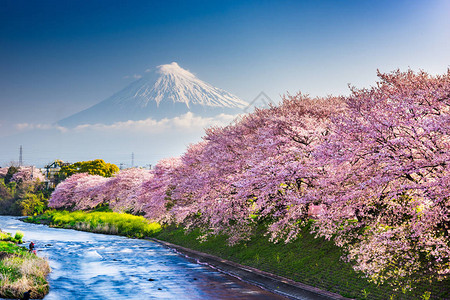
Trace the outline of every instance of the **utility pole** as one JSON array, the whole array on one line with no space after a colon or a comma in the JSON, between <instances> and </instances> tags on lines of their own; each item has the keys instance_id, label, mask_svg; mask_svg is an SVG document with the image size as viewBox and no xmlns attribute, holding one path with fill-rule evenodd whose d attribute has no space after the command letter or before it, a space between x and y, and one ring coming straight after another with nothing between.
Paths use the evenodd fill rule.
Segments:
<instances>
[{"instance_id":1,"label":"utility pole","mask_svg":"<svg viewBox=\"0 0 450 300\"><path fill-rule=\"evenodd\" d=\"M131 159L131 168L135 167L134 166L134 152L132 152Z\"/></svg>"},{"instance_id":2,"label":"utility pole","mask_svg":"<svg viewBox=\"0 0 450 300\"><path fill-rule=\"evenodd\" d=\"M19 154L19 166L20 168L23 164L23 160L22 153L23 155L22 150L22 145L20 145Z\"/></svg>"}]
</instances>

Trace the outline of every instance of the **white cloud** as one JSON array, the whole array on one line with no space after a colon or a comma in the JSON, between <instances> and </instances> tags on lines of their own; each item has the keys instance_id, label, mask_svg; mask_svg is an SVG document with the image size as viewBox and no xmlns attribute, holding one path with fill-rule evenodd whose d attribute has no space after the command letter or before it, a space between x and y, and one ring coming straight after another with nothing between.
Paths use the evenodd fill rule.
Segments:
<instances>
[{"instance_id":1,"label":"white cloud","mask_svg":"<svg viewBox=\"0 0 450 300\"><path fill-rule=\"evenodd\" d=\"M173 118L171 121L175 128L197 128L199 127L204 128L209 127L215 125L220 126L224 126L229 124L233 120L235 116L233 115L221 114L214 117L209 117L205 118L200 116L196 116L189 112L188 113L179 117Z\"/></svg>"},{"instance_id":2,"label":"white cloud","mask_svg":"<svg viewBox=\"0 0 450 300\"><path fill-rule=\"evenodd\" d=\"M221 114L213 117L201 117L189 112L185 114L171 119L167 118L160 120L148 119L135 121L131 120L122 122L118 122L111 124L86 124L80 125L72 129L60 126L56 124L43 124L21 123L16 124L15 128L20 131L42 130L40 131L56 129L62 132L84 132L88 131L107 132L113 133L118 131L127 132L162 133L166 131L193 131L213 126L225 126L232 122L236 115Z\"/></svg>"},{"instance_id":3,"label":"white cloud","mask_svg":"<svg viewBox=\"0 0 450 300\"><path fill-rule=\"evenodd\" d=\"M64 127L54 124L41 124L23 123L17 123L19 124L15 124L15 128L20 131L39 130L47 130L56 129L62 132L66 132L68 129Z\"/></svg>"},{"instance_id":4,"label":"white cloud","mask_svg":"<svg viewBox=\"0 0 450 300\"><path fill-rule=\"evenodd\" d=\"M150 118L145 120L118 122L109 125L103 124L86 124L77 126L74 130L79 131L91 130L100 131L140 131L150 133L160 133L166 130L176 129L189 130L195 130L209 127L214 125L219 126L224 126L229 124L235 117L234 115L221 114L214 117L205 117L197 116L190 112L185 114L171 119L166 118L158 121Z\"/></svg>"},{"instance_id":5,"label":"white cloud","mask_svg":"<svg viewBox=\"0 0 450 300\"><path fill-rule=\"evenodd\" d=\"M158 121L151 119L147 119L145 120L133 121L131 120L123 122L118 122L111 124L100 124L102 123L94 124L85 124L77 126L72 130L77 131L88 131L86 130L93 131L91 130L98 131L115 131L119 130L121 131L134 130L132 131L149 129L155 132L161 131L167 128L168 119L164 119L160 121Z\"/></svg>"}]
</instances>

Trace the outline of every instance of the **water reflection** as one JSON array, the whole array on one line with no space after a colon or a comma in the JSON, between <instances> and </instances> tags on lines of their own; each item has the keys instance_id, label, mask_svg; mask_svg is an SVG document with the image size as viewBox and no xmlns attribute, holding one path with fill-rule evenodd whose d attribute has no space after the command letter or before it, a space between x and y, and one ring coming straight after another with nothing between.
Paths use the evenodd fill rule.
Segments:
<instances>
[{"instance_id":1,"label":"water reflection","mask_svg":"<svg viewBox=\"0 0 450 300\"><path fill-rule=\"evenodd\" d=\"M222 299L286 299L254 286L250 285L201 265L193 263L171 251L154 242L107 235L52 228L42 225L24 223L13 217L0 216L0 229L14 234L18 229L25 233L24 241L34 241L39 256L48 257L52 270L49 277L50 291L45 300L64 299Z\"/></svg>"}]
</instances>

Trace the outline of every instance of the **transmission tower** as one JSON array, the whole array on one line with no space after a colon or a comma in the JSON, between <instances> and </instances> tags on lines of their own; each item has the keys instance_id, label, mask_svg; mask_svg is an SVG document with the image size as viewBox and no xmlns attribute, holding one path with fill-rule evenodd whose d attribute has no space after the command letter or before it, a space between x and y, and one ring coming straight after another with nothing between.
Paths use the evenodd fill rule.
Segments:
<instances>
[{"instance_id":1,"label":"transmission tower","mask_svg":"<svg viewBox=\"0 0 450 300\"><path fill-rule=\"evenodd\" d=\"M23 164L23 158L22 153L23 155L22 149L22 145L20 145L19 154L19 166L21 167Z\"/></svg>"},{"instance_id":2,"label":"transmission tower","mask_svg":"<svg viewBox=\"0 0 450 300\"><path fill-rule=\"evenodd\" d=\"M134 152L132 152L131 157L131 168L135 167L134 166Z\"/></svg>"}]
</instances>

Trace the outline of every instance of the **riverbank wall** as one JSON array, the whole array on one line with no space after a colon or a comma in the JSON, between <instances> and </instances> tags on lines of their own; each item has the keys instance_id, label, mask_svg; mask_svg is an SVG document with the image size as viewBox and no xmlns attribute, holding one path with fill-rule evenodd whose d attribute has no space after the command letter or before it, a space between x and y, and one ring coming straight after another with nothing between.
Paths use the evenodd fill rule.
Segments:
<instances>
[{"instance_id":1,"label":"riverbank wall","mask_svg":"<svg viewBox=\"0 0 450 300\"><path fill-rule=\"evenodd\" d=\"M341 299L340 300L350 299L337 294L326 291L269 273L250 267L241 265L231 261L227 260L205 253L187 248L164 241L154 238L150 239L160 244L197 263L211 267L217 270L246 282L260 287L264 289L284 296L290 299L319 300Z\"/></svg>"}]
</instances>

